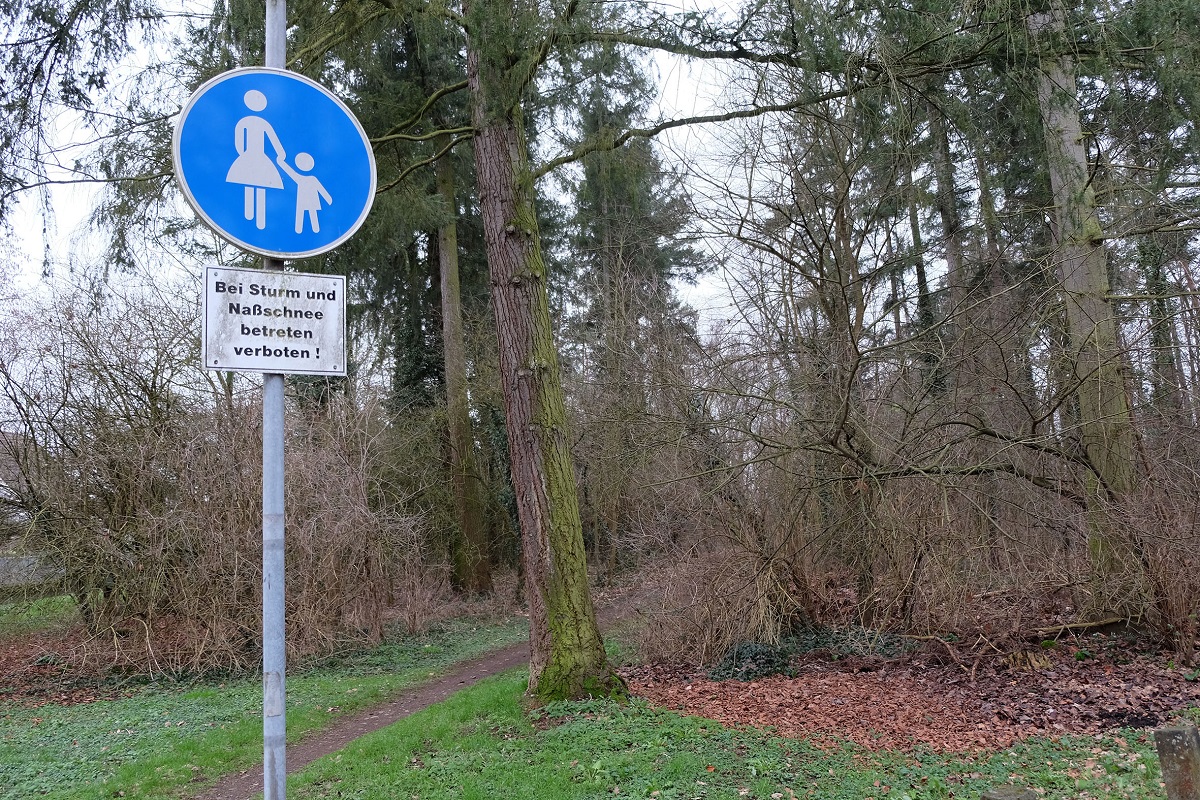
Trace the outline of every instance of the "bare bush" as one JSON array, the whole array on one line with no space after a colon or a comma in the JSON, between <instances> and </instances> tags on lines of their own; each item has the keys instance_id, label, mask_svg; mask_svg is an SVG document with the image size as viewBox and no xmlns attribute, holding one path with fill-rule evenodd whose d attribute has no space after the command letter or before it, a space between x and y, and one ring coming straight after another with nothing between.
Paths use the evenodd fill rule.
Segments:
<instances>
[{"instance_id":1,"label":"bare bush","mask_svg":"<svg viewBox=\"0 0 1200 800\"><path fill-rule=\"evenodd\" d=\"M261 567L261 418L257 391L247 382L244 391L232 391L232 376L212 387L194 363L194 318L166 313L183 305L146 295L111 296L89 310L77 294L30 312L23 320L26 337L7 340L0 366L0 383L7 399L6 442L19 474L4 499L27 515L24 550L37 554L61 575L61 590L76 596L92 636L86 656L128 669L167 671L245 668L257 663L260 651ZM427 605L440 580L428 572L424 528L387 481L407 455L377 406L340 397L316 409L300 407L287 416L287 608L289 653L294 657L380 639L385 610L396 600Z\"/></svg>"},{"instance_id":2,"label":"bare bush","mask_svg":"<svg viewBox=\"0 0 1200 800\"><path fill-rule=\"evenodd\" d=\"M1194 498L1200 489L1192 472L1177 470L1160 470L1157 485L1148 488L1134 501L1114 510L1114 516L1120 519L1132 552L1144 562L1146 585L1139 594L1150 599L1139 621L1147 623L1176 654L1182 664L1195 666L1200 612L1200 536L1198 532L1200 516L1194 502L1181 502L1181 498Z\"/></svg>"}]
</instances>

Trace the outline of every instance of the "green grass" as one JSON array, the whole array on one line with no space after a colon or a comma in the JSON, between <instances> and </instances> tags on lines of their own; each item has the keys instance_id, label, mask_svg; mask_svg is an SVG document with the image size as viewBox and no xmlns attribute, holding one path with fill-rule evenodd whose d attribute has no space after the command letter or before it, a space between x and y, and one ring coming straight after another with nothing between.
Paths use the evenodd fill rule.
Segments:
<instances>
[{"instance_id":1,"label":"green grass","mask_svg":"<svg viewBox=\"0 0 1200 800\"><path fill-rule=\"evenodd\" d=\"M976 800L985 788L1008 784L1040 788L1045 798L1079 800L1091 798L1164 798L1150 743L1133 738L1038 740L986 756L946 756L929 753L873 753L849 744L829 751L755 730L729 730L711 722L655 710L639 702L622 705L608 700L557 704L531 716L521 705L526 674L517 671L483 682L431 708L366 737L317 762L288 781L291 800L390 800L416 798L423 800L563 800L606 797L665 798L822 798L826 800Z\"/></svg>"},{"instance_id":2,"label":"green grass","mask_svg":"<svg viewBox=\"0 0 1200 800\"><path fill-rule=\"evenodd\" d=\"M84 800L88 798L168 798L195 791L194 781L205 781L262 762L261 684L258 679L244 679L136 687L123 699L66 707L50 705L35 709L0 702L0 800L39 797ZM337 716L375 704L397 691L428 679L455 663L525 638L525 621L509 620L496 623L453 621L424 637L401 637L373 650L344 654L288 676L288 738L292 741L335 720Z\"/></svg>"},{"instance_id":3,"label":"green grass","mask_svg":"<svg viewBox=\"0 0 1200 800\"><path fill-rule=\"evenodd\" d=\"M825 749L751 729L729 730L713 722L653 709L638 701L623 705L609 700L556 704L531 713L525 705L526 674L517 670L483 682L326 757L288 780L291 800L450 800L564 800L620 796L640 798L731 798L853 800L976 800L985 788L1007 784L1035 787L1046 800L1165 800L1148 731L1110 737L1031 741L1000 752L967 757L927 753L874 753L851 744ZM137 687L127 698L84 705L30 709L0 703L0 799L172 798L190 795L221 774L261 765L261 688L258 680L237 680ZM374 650L343 654L288 676L288 736L292 742L344 714L371 705L468 657L524 637L524 626L514 621L490 624L458 620L425 637L400 638Z\"/></svg>"},{"instance_id":4,"label":"green grass","mask_svg":"<svg viewBox=\"0 0 1200 800\"><path fill-rule=\"evenodd\" d=\"M77 620L78 614L77 605L72 597L65 595L23 601L0 603L0 637L26 634L37 630L62 628L68 626Z\"/></svg>"}]
</instances>

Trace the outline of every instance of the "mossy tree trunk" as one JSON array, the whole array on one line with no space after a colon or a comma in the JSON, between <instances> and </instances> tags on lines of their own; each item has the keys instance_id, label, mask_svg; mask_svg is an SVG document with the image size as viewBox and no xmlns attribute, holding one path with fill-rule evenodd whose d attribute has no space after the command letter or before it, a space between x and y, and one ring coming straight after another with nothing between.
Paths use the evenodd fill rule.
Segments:
<instances>
[{"instance_id":1,"label":"mossy tree trunk","mask_svg":"<svg viewBox=\"0 0 1200 800\"><path fill-rule=\"evenodd\" d=\"M1128 499L1135 488L1135 433L1123 375L1125 358L1120 341L1116 316L1109 295L1107 254L1086 158L1073 59L1070 54L1063 6L1052 2L1050 9L1030 15L1028 24L1031 33L1042 49L1037 87L1053 199L1056 272L1065 309L1083 455L1090 469L1088 484L1090 502L1088 547L1092 562L1092 611L1096 613L1127 612L1133 599L1115 587L1130 558L1104 511L1108 503Z\"/></svg>"},{"instance_id":2,"label":"mossy tree trunk","mask_svg":"<svg viewBox=\"0 0 1200 800\"><path fill-rule=\"evenodd\" d=\"M533 67L524 55L504 45L522 40L512 32L531 17L509 4L491 1L474 4L469 13L468 86L472 95L477 182L497 333L502 388L505 401L512 481L522 533L527 599L530 621L530 693L545 700L622 692L624 687L606 657L589 591L578 496L569 441L564 394L552 330L545 264L541 250L526 139L515 76Z\"/></svg>"},{"instance_id":3,"label":"mossy tree trunk","mask_svg":"<svg viewBox=\"0 0 1200 800\"><path fill-rule=\"evenodd\" d=\"M449 157L439 160L437 168L437 191L453 216L439 228L438 253L440 272L444 361L451 476L459 534L453 549L453 579L458 588L474 594L490 592L492 588L487 531L483 510L483 489L475 458L474 439L469 412L467 378L459 273L454 170L452 161ZM449 137L445 136L438 146L446 147Z\"/></svg>"}]
</instances>

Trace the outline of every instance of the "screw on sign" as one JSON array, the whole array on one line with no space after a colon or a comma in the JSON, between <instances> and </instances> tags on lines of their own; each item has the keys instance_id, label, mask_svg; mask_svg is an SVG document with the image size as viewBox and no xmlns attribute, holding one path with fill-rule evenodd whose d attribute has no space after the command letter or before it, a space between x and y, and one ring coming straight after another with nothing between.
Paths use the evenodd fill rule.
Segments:
<instances>
[{"instance_id":1,"label":"screw on sign","mask_svg":"<svg viewBox=\"0 0 1200 800\"><path fill-rule=\"evenodd\" d=\"M209 226L224 238L246 250L269 257L293 259L322 254L346 241L360 227L372 205L376 187L376 168L370 143L359 122L340 99L318 84L298 74L276 69L248 68L222 73L200 87L184 106L176 126L173 144L176 176L188 202Z\"/></svg>"}]
</instances>

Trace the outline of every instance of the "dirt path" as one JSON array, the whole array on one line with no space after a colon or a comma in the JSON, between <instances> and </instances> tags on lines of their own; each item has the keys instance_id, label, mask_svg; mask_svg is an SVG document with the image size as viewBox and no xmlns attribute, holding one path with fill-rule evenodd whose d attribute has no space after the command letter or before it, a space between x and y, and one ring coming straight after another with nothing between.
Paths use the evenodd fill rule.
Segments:
<instances>
[{"instance_id":1,"label":"dirt path","mask_svg":"<svg viewBox=\"0 0 1200 800\"><path fill-rule=\"evenodd\" d=\"M529 642L523 642L463 663L444 676L405 691L385 703L357 712L286 747L287 771L289 775L300 771L313 761L343 748L353 741L424 709L483 679L528 663ZM625 586L599 593L595 596L599 625L606 631L631 616L644 599L646 587ZM252 800L263 792L262 764L247 770L227 775L203 792L192 796L194 800Z\"/></svg>"},{"instance_id":2,"label":"dirt path","mask_svg":"<svg viewBox=\"0 0 1200 800\"><path fill-rule=\"evenodd\" d=\"M942 649L932 648L892 659L838 658L820 652L792 659L792 676L773 676L751 681L712 681L700 670L649 665L623 670L633 693L656 705L734 725L770 726L783 735L821 743L850 740L866 748L908 749L914 747L950 752L1003 749L1028 736L1092 735L1119 727L1149 729L1200 703L1200 670L1180 669L1163 654L1118 637L1093 636L1034 653L1038 666L1014 664L1011 656L982 653L968 670L960 659L948 659ZM287 748L289 775L360 737L425 708L482 679L528 662L528 643L522 643L460 665L444 677L412 689L383 704L351 715ZM194 800L250 800L263 790L261 765L224 778ZM598 605L602 629L631 618L645 599L637 590L607 594Z\"/></svg>"},{"instance_id":3,"label":"dirt path","mask_svg":"<svg viewBox=\"0 0 1200 800\"><path fill-rule=\"evenodd\" d=\"M360 711L287 747L287 766L289 775L299 771L318 758L341 749L356 739L384 727L445 699L460 690L490 676L527 663L529 650L526 642L494 652L461 665L440 679L410 689L383 704ZM250 800L263 792L262 767L261 763L246 771L227 775L203 793L194 796L195 800Z\"/></svg>"}]
</instances>

